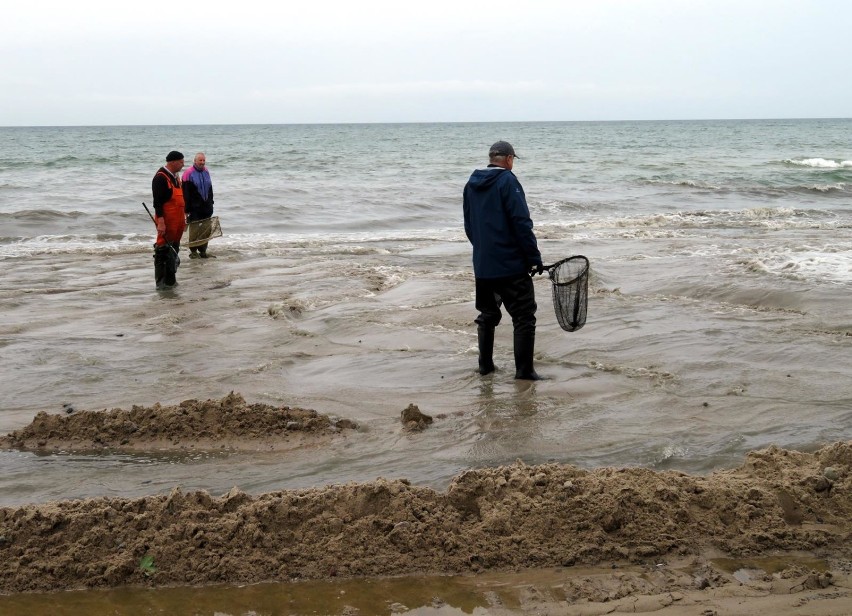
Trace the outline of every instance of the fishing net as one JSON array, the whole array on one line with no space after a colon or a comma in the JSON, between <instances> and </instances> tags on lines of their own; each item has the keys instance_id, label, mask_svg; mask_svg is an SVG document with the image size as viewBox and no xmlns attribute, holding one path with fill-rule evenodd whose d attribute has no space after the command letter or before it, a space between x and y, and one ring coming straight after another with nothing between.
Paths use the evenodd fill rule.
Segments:
<instances>
[{"instance_id":1,"label":"fishing net","mask_svg":"<svg viewBox=\"0 0 852 616\"><path fill-rule=\"evenodd\" d=\"M187 226L188 245L190 248L200 246L206 244L210 239L222 236L222 231L217 215L206 219L189 222Z\"/></svg>"},{"instance_id":2,"label":"fishing net","mask_svg":"<svg viewBox=\"0 0 852 616\"><path fill-rule=\"evenodd\" d=\"M552 295L555 312L559 323L562 329L570 332L578 330L584 326L586 321L588 297L588 283L589 261L585 256L577 255L560 261L547 268L552 284Z\"/></svg>"}]
</instances>

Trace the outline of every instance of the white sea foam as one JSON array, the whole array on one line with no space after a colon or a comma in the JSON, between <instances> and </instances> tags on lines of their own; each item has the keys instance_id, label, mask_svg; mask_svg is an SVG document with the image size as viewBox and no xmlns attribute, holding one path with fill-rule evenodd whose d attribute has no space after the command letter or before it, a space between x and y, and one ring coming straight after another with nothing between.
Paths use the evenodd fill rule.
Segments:
<instances>
[{"instance_id":1,"label":"white sea foam","mask_svg":"<svg viewBox=\"0 0 852 616\"><path fill-rule=\"evenodd\" d=\"M768 274L796 280L827 283L852 284L852 242L840 241L819 245L807 244L793 245L765 244L740 248L730 253L738 258L739 266L744 266L750 271ZM716 247L706 251L705 256L711 256Z\"/></svg>"},{"instance_id":2,"label":"white sea foam","mask_svg":"<svg viewBox=\"0 0 852 616\"><path fill-rule=\"evenodd\" d=\"M818 158L810 158L808 159L802 159L798 160L794 159L786 159L784 162L789 164L806 167L832 169L844 168L848 168L852 167L852 160L847 160L839 161L830 159Z\"/></svg>"},{"instance_id":3,"label":"white sea foam","mask_svg":"<svg viewBox=\"0 0 852 616\"><path fill-rule=\"evenodd\" d=\"M844 250L840 250L829 248L817 249L808 249L783 255L770 255L762 259L762 263L769 273L802 280L809 280L849 284L852 283L852 246Z\"/></svg>"},{"instance_id":4,"label":"white sea foam","mask_svg":"<svg viewBox=\"0 0 852 616\"><path fill-rule=\"evenodd\" d=\"M844 191L847 187L847 183L833 183L835 184L819 185L812 185L807 187L809 190L813 190L819 192L827 193L837 191Z\"/></svg>"},{"instance_id":5,"label":"white sea foam","mask_svg":"<svg viewBox=\"0 0 852 616\"><path fill-rule=\"evenodd\" d=\"M689 453L689 449L687 445L671 443L662 447L655 457L654 462L656 464L660 464L672 459L677 458L686 457Z\"/></svg>"}]
</instances>

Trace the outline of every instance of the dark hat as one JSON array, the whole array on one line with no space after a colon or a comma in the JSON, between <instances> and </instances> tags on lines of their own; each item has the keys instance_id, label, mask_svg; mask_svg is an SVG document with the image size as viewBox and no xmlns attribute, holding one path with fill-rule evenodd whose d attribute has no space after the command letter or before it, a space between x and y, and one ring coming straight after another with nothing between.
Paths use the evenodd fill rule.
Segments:
<instances>
[{"instance_id":1,"label":"dark hat","mask_svg":"<svg viewBox=\"0 0 852 616\"><path fill-rule=\"evenodd\" d=\"M178 151L172 151L167 154L166 158L166 162L170 162L184 159L184 155Z\"/></svg>"},{"instance_id":2,"label":"dark hat","mask_svg":"<svg viewBox=\"0 0 852 616\"><path fill-rule=\"evenodd\" d=\"M490 148L489 153L489 157L500 156L506 156L511 155L517 158L521 158L516 155L513 147L510 143L501 140L494 143Z\"/></svg>"}]
</instances>

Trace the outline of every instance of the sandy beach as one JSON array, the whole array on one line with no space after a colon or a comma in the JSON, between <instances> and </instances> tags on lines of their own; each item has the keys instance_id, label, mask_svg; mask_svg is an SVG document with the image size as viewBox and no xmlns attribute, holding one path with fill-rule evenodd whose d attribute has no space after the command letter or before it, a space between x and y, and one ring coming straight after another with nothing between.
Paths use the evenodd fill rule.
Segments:
<instances>
[{"instance_id":1,"label":"sandy beach","mask_svg":"<svg viewBox=\"0 0 852 616\"><path fill-rule=\"evenodd\" d=\"M445 492L416 486L404 477L252 495L235 488L222 496L176 488L169 495L71 500L0 509L0 611L29 614L57 598L40 592L77 589L239 586L263 583L335 583L342 580L417 579L436 593L421 604L409 591L391 590L392 607L341 596L326 603L327 614L460 614L449 589L466 580L478 614L599 614L629 612L672 614L848 614L852 605L852 443L834 443L809 454L774 447L750 453L739 467L702 476L640 468L583 469L565 464L528 465L524 463L465 471L454 478ZM0 439L0 448L45 451L58 447L92 451L99 448L198 447L246 449L282 441L282 455L308 456L329 439L359 439L357 425L307 410L248 403L237 393L218 400L191 400L175 405L37 415L31 424ZM411 408L399 425L413 437L430 428L432 418L411 416ZM203 437L196 442L185 437L190 428ZM199 425L217 426L205 432Z\"/></svg>"},{"instance_id":2,"label":"sandy beach","mask_svg":"<svg viewBox=\"0 0 852 616\"><path fill-rule=\"evenodd\" d=\"M848 120L462 123L408 125L43 127L0 130L1 262L0 304L0 615L100 616L120 614L431 616L648 612L667 614L852 614L850 534L852 530L852 410L849 181ZM494 374L479 375L471 251L462 226L461 187L497 137L511 140L523 158L519 170L545 263L580 253L591 260L588 323L577 333L560 329L547 276L536 277L536 368L545 381L515 381L510 318L497 328ZM175 290L156 292L153 281L150 220L140 203L150 201L151 175L172 146L208 153L224 235L210 242L214 259L183 259ZM412 152L441 152L412 163Z\"/></svg>"}]
</instances>

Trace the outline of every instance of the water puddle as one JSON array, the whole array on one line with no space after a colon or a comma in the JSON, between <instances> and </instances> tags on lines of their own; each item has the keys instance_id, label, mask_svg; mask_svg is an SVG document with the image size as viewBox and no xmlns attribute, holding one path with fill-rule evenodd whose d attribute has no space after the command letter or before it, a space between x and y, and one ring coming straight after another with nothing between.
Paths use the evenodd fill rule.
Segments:
<instances>
[{"instance_id":1,"label":"water puddle","mask_svg":"<svg viewBox=\"0 0 852 616\"><path fill-rule=\"evenodd\" d=\"M329 581L302 581L286 583L268 583L243 586L218 586L198 588L130 588L0 596L0 614L38 616L186 615L199 616L459 616L488 616L496 608L521 610L529 597L565 600L560 586L565 580L565 570L553 569L506 573L491 573L467 576L427 576ZM572 569L572 576L586 571L590 574L607 572L595 569L582 570Z\"/></svg>"}]
</instances>

